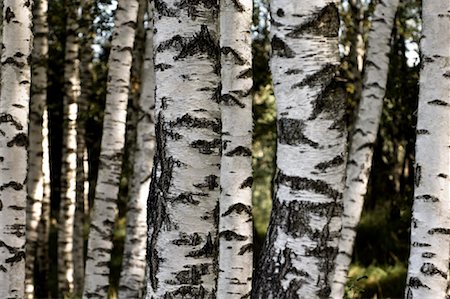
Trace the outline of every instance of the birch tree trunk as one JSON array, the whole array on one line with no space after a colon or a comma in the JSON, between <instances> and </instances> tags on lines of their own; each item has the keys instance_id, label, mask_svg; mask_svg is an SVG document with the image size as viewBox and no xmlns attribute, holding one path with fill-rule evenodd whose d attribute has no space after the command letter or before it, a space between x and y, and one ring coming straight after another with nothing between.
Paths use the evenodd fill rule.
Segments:
<instances>
[{"instance_id":1,"label":"birch tree trunk","mask_svg":"<svg viewBox=\"0 0 450 299\"><path fill-rule=\"evenodd\" d=\"M318 0L312 5L310 1L302 1L274 0L271 6L273 21L272 52L271 67L277 104L277 123L278 127L276 195L274 199L270 225L263 249L257 278L254 284L253 298L329 298L335 257L337 248L342 210L341 202L344 185L344 178L346 154L346 130L343 118L345 97L344 92L334 76L339 64L338 49L338 38L339 16L335 1Z\"/></svg>"},{"instance_id":2,"label":"birch tree trunk","mask_svg":"<svg viewBox=\"0 0 450 299\"><path fill-rule=\"evenodd\" d=\"M423 1L422 6L423 29L421 42L422 62L423 66L421 70L417 130L415 166L415 185L411 232L411 243L406 292L406 298L446 298L447 278L450 244L449 236L450 230L449 207L450 203L449 182L449 172L450 108L450 2L445 0L440 1Z\"/></svg>"},{"instance_id":3,"label":"birch tree trunk","mask_svg":"<svg viewBox=\"0 0 450 299\"><path fill-rule=\"evenodd\" d=\"M131 179L131 187L127 210L127 219L126 234L123 257L122 270L119 288L119 298L143 298L146 264L147 228L147 204L155 146L154 105L155 107L154 95L155 91L154 76L153 49L153 3L150 3L150 7L148 7L148 25L145 36L145 52L143 64L141 72L141 88L138 112L136 133L137 137L133 171ZM142 2L139 9L142 9ZM143 8L147 8L146 4Z\"/></svg>"},{"instance_id":4,"label":"birch tree trunk","mask_svg":"<svg viewBox=\"0 0 450 299\"><path fill-rule=\"evenodd\" d=\"M219 235L219 270L217 292L217 298L250 298L251 290L253 266L253 236L252 213L252 156L251 152L252 138L252 99L251 95L252 81L252 55L251 38L252 8L253 2L249 0L220 0L220 36L221 58L221 80L222 88L221 95L222 151L220 174Z\"/></svg>"},{"instance_id":5,"label":"birch tree trunk","mask_svg":"<svg viewBox=\"0 0 450 299\"><path fill-rule=\"evenodd\" d=\"M35 259L37 252L38 228L42 215L42 208L44 192L43 153L43 114L46 109L47 83L48 32L47 17L48 4L46 0L37 0L34 4L33 10L34 20L34 44L32 54L32 72L31 93L29 135L29 153L27 186L28 198L27 206L26 251L25 298L34 298L34 277Z\"/></svg>"},{"instance_id":6,"label":"birch tree trunk","mask_svg":"<svg viewBox=\"0 0 450 299\"><path fill-rule=\"evenodd\" d=\"M109 265L112 247L112 235L117 209L117 201L125 138L125 128L131 64L136 21L138 10L138 0L119 0L116 12L115 25L112 36L112 46L109 61L109 71L108 76L106 106L103 127L103 132L100 156L100 162L93 210L91 214L91 225L88 246L83 298L106 298L109 285Z\"/></svg>"},{"instance_id":7,"label":"birch tree trunk","mask_svg":"<svg viewBox=\"0 0 450 299\"><path fill-rule=\"evenodd\" d=\"M0 121L0 254L0 298L23 298L25 293L24 287L25 275L26 211L27 195L26 188L27 164L28 125L30 94L31 71L28 59L31 55L32 41L31 21L32 17L31 6L33 1L23 0L4 0L4 15L1 66L2 70L1 74Z\"/></svg>"},{"instance_id":8,"label":"birch tree trunk","mask_svg":"<svg viewBox=\"0 0 450 299\"><path fill-rule=\"evenodd\" d=\"M336 259L331 298L344 298L344 289L351 260L356 232L356 227L359 222L368 185L374 146L376 139L381 116L388 74L391 34L399 1L395 0L379 2L376 6L368 39L368 51L362 95L352 135L346 173L346 183L343 197L344 211L342 218L342 228L339 243L339 250Z\"/></svg>"},{"instance_id":9,"label":"birch tree trunk","mask_svg":"<svg viewBox=\"0 0 450 299\"><path fill-rule=\"evenodd\" d=\"M149 271L147 289L147 298L216 298L217 265L217 237L221 136L221 124L219 106L217 102L220 95L220 57L218 27L219 2L215 1L181 2L175 0L155 1L155 68L156 132L157 148L149 199L149 228L148 263Z\"/></svg>"},{"instance_id":10,"label":"birch tree trunk","mask_svg":"<svg viewBox=\"0 0 450 299\"><path fill-rule=\"evenodd\" d=\"M74 291L74 262L73 251L74 223L76 199L77 130L76 122L78 109L77 103L80 92L79 67L79 49L78 30L79 26L78 11L80 7L79 0L67 2L67 11L66 40L64 76L63 120L63 138L62 161L61 184L61 199L59 219L58 238L58 284L60 293L63 297L72 295Z\"/></svg>"}]
</instances>

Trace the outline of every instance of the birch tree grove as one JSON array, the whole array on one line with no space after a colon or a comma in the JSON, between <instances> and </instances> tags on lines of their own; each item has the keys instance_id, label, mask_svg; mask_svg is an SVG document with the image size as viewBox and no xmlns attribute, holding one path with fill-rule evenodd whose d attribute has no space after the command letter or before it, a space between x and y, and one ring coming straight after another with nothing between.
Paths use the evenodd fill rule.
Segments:
<instances>
[{"instance_id":1,"label":"birch tree grove","mask_svg":"<svg viewBox=\"0 0 450 299\"><path fill-rule=\"evenodd\" d=\"M43 116L46 109L47 85L48 32L47 15L48 4L46 0L36 0L33 8L34 26L33 30L34 38L34 42L32 54L32 72L29 133L29 156L27 186L28 197L27 212L27 230L26 259L25 298L34 298L34 270L35 258L37 254L38 229L42 216L44 193L44 164L43 155L44 151L43 132Z\"/></svg>"},{"instance_id":2,"label":"birch tree grove","mask_svg":"<svg viewBox=\"0 0 450 299\"><path fill-rule=\"evenodd\" d=\"M219 272L217 286L217 298L249 298L251 294L253 263L253 238L251 186L253 181L252 174L251 144L252 140L252 100L251 96L252 80L252 53L251 45L252 1L248 0L233 1L223 0L220 3L220 36L221 58L221 96L220 101L222 128L222 153L220 173L220 184L221 188L219 210Z\"/></svg>"},{"instance_id":3,"label":"birch tree grove","mask_svg":"<svg viewBox=\"0 0 450 299\"><path fill-rule=\"evenodd\" d=\"M1 66L0 129L0 262L0 298L24 298L25 264L25 242L26 212L27 194L26 190L28 126L31 74L29 59L31 55L32 41L31 21L32 17L31 7L32 2L27 0L3 0L4 7L3 32Z\"/></svg>"},{"instance_id":4,"label":"birch tree grove","mask_svg":"<svg viewBox=\"0 0 450 299\"><path fill-rule=\"evenodd\" d=\"M154 75L153 50L153 4L151 1L148 11L148 26L145 36L145 53L141 73L141 88L138 109L138 113L136 149L129 200L127 207L127 221L121 277L119 289L119 298L142 298L145 280L147 233L147 204L155 146L155 128L154 109L155 105L154 96L155 92Z\"/></svg>"},{"instance_id":5,"label":"birch tree grove","mask_svg":"<svg viewBox=\"0 0 450 299\"><path fill-rule=\"evenodd\" d=\"M103 124L103 132L100 156L100 162L98 174L98 180L96 188L89 235L85 277L83 298L95 297L104 298L108 295L109 281L109 269L108 265L111 257L113 229L117 211L117 202L125 138L125 128L132 54L135 32L135 28L138 10L138 1L132 0L119 0L116 12L112 40L112 46L109 61L109 65L105 114Z\"/></svg>"},{"instance_id":6,"label":"birch tree grove","mask_svg":"<svg viewBox=\"0 0 450 299\"><path fill-rule=\"evenodd\" d=\"M219 3L215 1L183 1L168 0L155 2L155 15L154 22L155 72L156 130L157 148L148 204L149 218L148 271L147 298L212 298L216 296L217 264L217 221L219 190L221 134L220 113L217 101L220 94L220 60L218 28Z\"/></svg>"},{"instance_id":7,"label":"birch tree grove","mask_svg":"<svg viewBox=\"0 0 450 299\"><path fill-rule=\"evenodd\" d=\"M337 247L342 209L341 202L344 184L346 131L343 119L344 109L344 95L335 77L338 64L338 12L335 1L315 1L313 5L308 1L300 1L274 0L271 5L271 10L273 21L271 69L274 83L274 91L277 103L277 125L278 129L276 193L273 203L271 220L262 253L253 292L253 298L329 298L334 258L337 252Z\"/></svg>"},{"instance_id":8,"label":"birch tree grove","mask_svg":"<svg viewBox=\"0 0 450 299\"><path fill-rule=\"evenodd\" d=\"M446 294L450 244L449 235L450 230L449 207L450 203L449 176L450 109L450 4L450 1L422 1L422 14L423 24L421 46L423 65L421 70L418 115L416 149L414 202L411 229L411 243L406 293L406 298L446 298Z\"/></svg>"},{"instance_id":9,"label":"birch tree grove","mask_svg":"<svg viewBox=\"0 0 450 299\"><path fill-rule=\"evenodd\" d=\"M336 258L334 279L331 296L333 298L342 298L344 294L344 288L350 263L352 258L353 247L356 234L356 227L359 222L367 189L372 160L374 144L377 136L382 110L388 73L391 34L399 1L392 0L390 1L380 1L376 6L371 28L368 39L368 47L362 96L352 136L346 172L346 182L343 199L344 212L342 216L342 228L339 243L339 251Z\"/></svg>"}]
</instances>

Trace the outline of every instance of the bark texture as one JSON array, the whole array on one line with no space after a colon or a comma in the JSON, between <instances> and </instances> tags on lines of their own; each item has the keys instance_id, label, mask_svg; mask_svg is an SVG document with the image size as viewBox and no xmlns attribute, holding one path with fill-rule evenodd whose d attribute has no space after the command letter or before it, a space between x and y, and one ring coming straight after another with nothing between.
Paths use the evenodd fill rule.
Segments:
<instances>
[{"instance_id":1,"label":"bark texture","mask_svg":"<svg viewBox=\"0 0 450 299\"><path fill-rule=\"evenodd\" d=\"M141 85L140 98L138 104L138 119L136 131L137 138L134 161L133 173L131 179L131 187L127 209L127 221L121 277L119 288L119 298L142 298L144 289L146 262L147 230L147 204L156 139L155 140L154 110L155 102L154 97L155 91L154 74L153 51L153 3L150 3L150 7L148 7L148 25L145 36L145 53L140 77ZM140 2L140 9L146 9L147 5L142 7Z\"/></svg>"},{"instance_id":2,"label":"bark texture","mask_svg":"<svg viewBox=\"0 0 450 299\"><path fill-rule=\"evenodd\" d=\"M88 246L85 278L83 298L106 298L109 286L109 265L112 247L112 234L117 211L117 201L125 138L125 128L132 56L132 50L134 41L136 20L138 11L138 1L132 0L119 0L115 17L115 25L112 36L112 46L109 61L109 69L107 87L107 94L100 157L100 161L97 184L95 194L93 211L91 213L91 222Z\"/></svg>"},{"instance_id":3,"label":"bark texture","mask_svg":"<svg viewBox=\"0 0 450 299\"><path fill-rule=\"evenodd\" d=\"M415 165L415 182L414 199L411 230L411 244L405 297L409 299L428 298L446 298L447 279L449 262L449 241L450 227L449 208L450 204L449 181L450 151L449 147L450 135L450 24L450 2L445 0L439 1L423 1L422 6L423 27L421 44L422 60L422 67L420 77L420 82Z\"/></svg>"},{"instance_id":4,"label":"bark texture","mask_svg":"<svg viewBox=\"0 0 450 299\"><path fill-rule=\"evenodd\" d=\"M168 0L155 2L155 83L157 87L155 95L156 105L156 132L157 148L148 204L149 222L148 269L147 298L216 298L217 265L217 241L221 132L221 124L218 100L220 96L220 55L218 29L219 2L215 1L187 1Z\"/></svg>"},{"instance_id":5,"label":"bark texture","mask_svg":"<svg viewBox=\"0 0 450 299\"><path fill-rule=\"evenodd\" d=\"M351 139L351 143L346 171L346 181L343 199L344 212L342 216L342 228L339 243L339 250L336 259L331 298L343 298L348 271L352 256L354 242L356 235L356 227L359 222L367 189L372 160L374 146L376 139L381 116L389 66L389 58L391 35L399 0L390 0L377 3L368 40L368 51L362 95Z\"/></svg>"},{"instance_id":6,"label":"bark texture","mask_svg":"<svg viewBox=\"0 0 450 299\"><path fill-rule=\"evenodd\" d=\"M31 6L33 1L23 0L4 0L4 7L3 37L2 46L1 67L0 128L0 262L0 298L24 298L25 275L26 211L27 196L26 187L27 164L28 125L31 73L29 61L31 55L32 41L31 21L32 17Z\"/></svg>"},{"instance_id":7,"label":"bark texture","mask_svg":"<svg viewBox=\"0 0 450 299\"><path fill-rule=\"evenodd\" d=\"M34 2L33 11L34 23L33 30L34 38L32 56L32 72L29 133L29 146L28 153L29 157L28 166L27 191L28 192L26 237L27 237L26 251L25 298L34 298L34 276L38 237L38 228L42 215L42 209L44 193L43 152L43 114L46 109L47 85L48 32L47 16L48 4L46 0L38 0Z\"/></svg>"},{"instance_id":8,"label":"bark texture","mask_svg":"<svg viewBox=\"0 0 450 299\"><path fill-rule=\"evenodd\" d=\"M273 25L271 71L273 76L275 97L277 101L277 123L278 129L276 190L269 229L263 249L253 293L253 298L328 298L330 294L332 277L339 235L346 155L346 130L343 118L345 94L341 85L337 82L336 73L339 63L338 50L338 35L339 19L336 1L303 1L274 0L271 5Z\"/></svg>"},{"instance_id":9,"label":"bark texture","mask_svg":"<svg viewBox=\"0 0 450 299\"><path fill-rule=\"evenodd\" d=\"M252 81L252 57L251 38L252 8L253 2L249 0L221 0L220 5L220 36L221 58L221 83L222 87L220 101L222 128L222 150L220 180L221 188L219 210L219 271L217 291L217 298L250 298L251 291L253 264L253 237L251 188L252 184L252 156L251 152L252 136L252 99L251 95Z\"/></svg>"},{"instance_id":10,"label":"bark texture","mask_svg":"<svg viewBox=\"0 0 450 299\"><path fill-rule=\"evenodd\" d=\"M58 229L58 285L61 296L70 296L74 290L74 265L73 250L74 222L76 198L76 168L77 132L76 123L78 107L77 102L80 92L79 67L79 46L78 31L79 25L78 12L80 5L79 0L67 2L67 16L65 54L64 81L63 116L63 137L61 183L61 199Z\"/></svg>"}]
</instances>

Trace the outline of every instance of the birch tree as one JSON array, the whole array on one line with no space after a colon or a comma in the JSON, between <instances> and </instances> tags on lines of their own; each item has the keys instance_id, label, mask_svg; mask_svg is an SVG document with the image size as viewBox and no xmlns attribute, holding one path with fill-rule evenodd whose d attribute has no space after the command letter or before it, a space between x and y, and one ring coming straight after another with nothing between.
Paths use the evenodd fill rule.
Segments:
<instances>
[{"instance_id":1,"label":"birch tree","mask_svg":"<svg viewBox=\"0 0 450 299\"><path fill-rule=\"evenodd\" d=\"M112 40L112 46L109 61L106 104L103 129L98 176L90 227L83 298L99 297L104 299L107 295L109 284L109 265L112 247L112 235L117 208L117 201L125 137L125 128L132 54L136 21L138 10L138 0L119 0L116 12Z\"/></svg>"},{"instance_id":2,"label":"birch tree","mask_svg":"<svg viewBox=\"0 0 450 299\"><path fill-rule=\"evenodd\" d=\"M127 209L127 220L121 277L119 288L119 298L142 298L145 279L147 235L147 205L155 145L154 95L155 91L154 76L153 49L153 2L148 8L148 24L145 35L145 53L141 73L141 88L138 109L136 133L137 136L134 161L133 172L131 179L131 187ZM147 4L142 8L142 0L139 9L147 8Z\"/></svg>"},{"instance_id":3,"label":"birch tree","mask_svg":"<svg viewBox=\"0 0 450 299\"><path fill-rule=\"evenodd\" d=\"M275 97L277 101L277 123L278 129L276 190L269 229L263 249L253 293L253 298L329 298L335 254L336 256L342 209L341 202L344 183L346 136L346 129L343 119L345 94L334 76L339 64L338 49L338 37L339 17L335 1L302 1L274 0L271 5L273 25L271 70L273 76Z\"/></svg>"},{"instance_id":4,"label":"birch tree","mask_svg":"<svg viewBox=\"0 0 450 299\"><path fill-rule=\"evenodd\" d=\"M339 250L336 258L334 279L331 296L333 298L342 298L344 294L344 289L352 256L354 242L356 235L356 227L359 222L368 185L368 181L372 162L373 150L379 127L386 87L389 64L389 58L391 34L399 1L394 0L380 1L376 6L368 39L368 49L362 95L352 135L346 172L346 183L343 198L344 212L342 216L342 228L339 243Z\"/></svg>"},{"instance_id":5,"label":"birch tree","mask_svg":"<svg viewBox=\"0 0 450 299\"><path fill-rule=\"evenodd\" d=\"M74 289L74 279L73 275L74 271L73 244L75 207L76 199L76 172L77 130L76 126L77 112L78 108L77 103L80 91L79 68L79 49L78 30L79 26L78 11L81 3L77 0L68 2L66 6L67 16L65 52L64 79L63 118L63 137L61 181L61 199L59 219L58 238L58 284L61 295L67 296L73 293Z\"/></svg>"},{"instance_id":6,"label":"birch tree","mask_svg":"<svg viewBox=\"0 0 450 299\"><path fill-rule=\"evenodd\" d=\"M157 146L148 205L149 217L148 271L147 298L214 298L216 294L217 266L217 221L219 190L221 134L220 113L217 101L220 94L219 84L220 60L218 25L219 2L213 1L188 1L165 0L156 2L154 24L155 69L156 133Z\"/></svg>"},{"instance_id":7,"label":"birch tree","mask_svg":"<svg viewBox=\"0 0 450 299\"><path fill-rule=\"evenodd\" d=\"M36 0L33 7L34 23L33 31L34 36L32 56L32 73L31 92L30 113L28 163L27 194L28 192L26 238L27 236L26 253L26 261L25 294L25 298L34 298L34 272L35 258L37 253L38 228L42 215L42 209L44 193L43 152L43 114L46 109L46 103L48 42L48 31L47 16L48 4L46 0Z\"/></svg>"},{"instance_id":8,"label":"birch tree","mask_svg":"<svg viewBox=\"0 0 450 299\"><path fill-rule=\"evenodd\" d=\"M248 0L235 1L224 0L220 2L220 36L221 58L221 82L222 86L220 102L222 129L222 152L220 174L219 235L219 270L217 292L217 298L241 298L250 296L251 291L253 264L253 255L252 196L251 188L252 182L252 155L251 151L252 137L252 100L251 96L252 80L252 50L251 45L252 1Z\"/></svg>"},{"instance_id":9,"label":"birch tree","mask_svg":"<svg viewBox=\"0 0 450 299\"><path fill-rule=\"evenodd\" d=\"M28 127L31 73L30 66L28 60L31 55L32 41L31 21L32 17L31 6L33 2L25 0L4 0L3 34L1 63L0 118L0 252L0 298L23 298L25 293L24 287L25 275L25 242L26 212L27 194L26 190Z\"/></svg>"},{"instance_id":10,"label":"birch tree","mask_svg":"<svg viewBox=\"0 0 450 299\"><path fill-rule=\"evenodd\" d=\"M418 298L445 298L446 294L449 259L450 240L448 236L450 231L449 206L449 173L450 109L450 1L422 1L422 14L423 24L421 45L422 57L422 67L420 75L420 83L415 163L415 182L414 199L411 230L411 244L405 297L409 299Z\"/></svg>"}]
</instances>

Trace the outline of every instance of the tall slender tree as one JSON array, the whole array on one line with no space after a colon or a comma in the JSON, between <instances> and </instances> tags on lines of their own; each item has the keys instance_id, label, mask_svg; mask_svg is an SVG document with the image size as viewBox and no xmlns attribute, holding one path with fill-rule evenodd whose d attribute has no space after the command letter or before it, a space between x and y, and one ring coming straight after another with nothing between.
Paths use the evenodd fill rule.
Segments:
<instances>
[{"instance_id":1,"label":"tall slender tree","mask_svg":"<svg viewBox=\"0 0 450 299\"><path fill-rule=\"evenodd\" d=\"M156 135L157 145L148 205L149 219L148 271L147 298L214 298L216 291L217 269L217 232L220 166L221 126L219 106L217 102L220 95L220 57L218 27L219 1L188 1L166 0L155 2L155 16L154 20L155 34L155 67Z\"/></svg>"},{"instance_id":2,"label":"tall slender tree","mask_svg":"<svg viewBox=\"0 0 450 299\"><path fill-rule=\"evenodd\" d=\"M449 177L450 153L449 143L450 139L450 50L450 2L445 0L439 1L422 1L422 14L423 24L421 45L422 59L422 67L420 75L420 84L417 131L415 166L415 182L414 199L411 230L411 243L406 290L405 298L446 298L446 293L450 243L449 237L450 229L449 207L450 203Z\"/></svg>"},{"instance_id":3,"label":"tall slender tree","mask_svg":"<svg viewBox=\"0 0 450 299\"><path fill-rule=\"evenodd\" d=\"M147 204L155 146L155 129L154 108L155 104L154 97L155 91L154 74L153 51L153 1L147 9L148 13L145 41L145 53L140 76L141 88L138 106L136 134L137 136L133 169L131 180L131 187L127 207L126 237L125 239L121 277L119 289L119 298L142 298L145 280L146 258L147 234ZM147 8L147 5L142 6L142 0L139 9Z\"/></svg>"},{"instance_id":4,"label":"tall slender tree","mask_svg":"<svg viewBox=\"0 0 450 299\"><path fill-rule=\"evenodd\" d=\"M34 21L33 32L34 38L32 56L32 73L31 92L30 113L28 161L28 167L27 190L28 194L27 213L27 230L26 259L25 298L34 298L34 278L35 258L37 254L38 227L42 217L42 208L44 195L44 191L43 136L43 114L46 109L47 85L48 32L47 14L48 4L47 0L35 0L33 8Z\"/></svg>"},{"instance_id":5,"label":"tall slender tree","mask_svg":"<svg viewBox=\"0 0 450 299\"><path fill-rule=\"evenodd\" d=\"M220 180L219 229L219 272L217 286L217 298L243 297L250 296L251 291L253 264L253 239L251 186L253 181L252 174L252 156L251 152L252 136L252 100L251 96L252 80L252 49L251 45L252 1L248 0L233 1L229 0L221 0L220 5L220 36L221 58L221 95L220 102L222 129L222 150Z\"/></svg>"},{"instance_id":6,"label":"tall slender tree","mask_svg":"<svg viewBox=\"0 0 450 299\"><path fill-rule=\"evenodd\" d=\"M24 287L25 275L25 238L27 193L26 191L27 161L28 126L31 74L29 59L31 55L32 39L31 21L32 17L32 1L26 0L4 0L3 34L1 63L0 116L0 249L0 298L23 298L25 293Z\"/></svg>"},{"instance_id":7,"label":"tall slender tree","mask_svg":"<svg viewBox=\"0 0 450 299\"><path fill-rule=\"evenodd\" d=\"M277 101L277 123L278 129L276 190L269 229L263 249L253 294L254 298L329 298L330 289L340 227L340 219L342 212L341 200L344 187L344 178L346 154L346 127L343 119L345 94L336 78L336 72L339 63L338 46L338 35L339 19L336 1L325 0L315 1L313 5L308 1L274 0L271 5L273 25L271 70L273 76L275 97Z\"/></svg>"},{"instance_id":8,"label":"tall slender tree","mask_svg":"<svg viewBox=\"0 0 450 299\"><path fill-rule=\"evenodd\" d=\"M125 142L125 127L129 88L130 72L132 60L132 53L138 9L138 0L120 0L116 11L112 39L112 46L109 58L109 65L105 114L104 118L99 170L90 227L83 298L99 297L104 299L107 295L109 286L109 265L112 247L112 234L117 211L117 201L123 154Z\"/></svg>"},{"instance_id":9,"label":"tall slender tree","mask_svg":"<svg viewBox=\"0 0 450 299\"><path fill-rule=\"evenodd\" d=\"M339 243L339 250L336 260L334 279L331 296L333 298L342 298L344 294L344 289L351 260L356 232L356 227L360 219L365 196L367 192L369 175L372 163L372 158L383 106L383 99L385 94L389 64L389 56L391 41L391 34L399 1L395 0L379 2L376 6L368 39L368 48L364 82L362 95L350 143L350 148L346 172L346 183L343 197L344 211L342 218L342 228Z\"/></svg>"}]
</instances>

